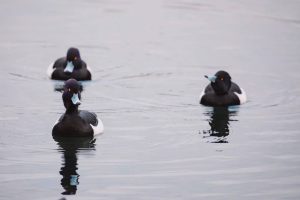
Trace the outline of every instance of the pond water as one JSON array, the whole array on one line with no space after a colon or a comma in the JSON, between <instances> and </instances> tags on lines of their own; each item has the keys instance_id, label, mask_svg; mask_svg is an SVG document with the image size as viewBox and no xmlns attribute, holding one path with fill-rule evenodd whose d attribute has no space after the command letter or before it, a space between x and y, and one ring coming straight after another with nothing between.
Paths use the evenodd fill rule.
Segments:
<instances>
[{"instance_id":1,"label":"pond water","mask_svg":"<svg viewBox=\"0 0 300 200\"><path fill-rule=\"evenodd\" d=\"M101 0L25 1L12 0L1 3L0 12L1 79L0 118L0 199L99 199L300 199L300 66L300 39L300 1L266 0L245 1L241 0L151 0ZM106 132L93 140L65 141L52 138L51 131L56 120L64 111L61 94L56 88L63 83L49 80L46 75L47 66L57 58L65 55L70 46L79 47L82 57L93 69L93 81L84 83L81 109L93 111L102 119ZM213 74L220 69L228 71L236 82L247 92L248 102L244 105L227 109L199 106L199 94L208 83L204 76Z\"/></svg>"}]
</instances>

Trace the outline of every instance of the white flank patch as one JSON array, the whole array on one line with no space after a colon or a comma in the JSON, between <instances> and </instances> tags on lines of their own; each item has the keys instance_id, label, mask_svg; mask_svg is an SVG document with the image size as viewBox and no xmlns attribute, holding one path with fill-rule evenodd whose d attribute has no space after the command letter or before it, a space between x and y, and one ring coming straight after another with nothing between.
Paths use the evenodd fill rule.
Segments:
<instances>
[{"instance_id":1,"label":"white flank patch","mask_svg":"<svg viewBox=\"0 0 300 200\"><path fill-rule=\"evenodd\" d=\"M55 69L53 68L54 62L50 64L47 70L47 76L51 79L53 73Z\"/></svg>"},{"instance_id":2,"label":"white flank patch","mask_svg":"<svg viewBox=\"0 0 300 200\"><path fill-rule=\"evenodd\" d=\"M60 117L59 117L54 124L53 127L57 124L59 123L59 121Z\"/></svg>"},{"instance_id":3,"label":"white flank patch","mask_svg":"<svg viewBox=\"0 0 300 200\"><path fill-rule=\"evenodd\" d=\"M201 100L205 93L205 88L201 93L199 97L199 102L200 104Z\"/></svg>"},{"instance_id":4,"label":"white flank patch","mask_svg":"<svg viewBox=\"0 0 300 200\"><path fill-rule=\"evenodd\" d=\"M87 69L92 75L92 71L91 68L87 65Z\"/></svg>"},{"instance_id":5,"label":"white flank patch","mask_svg":"<svg viewBox=\"0 0 300 200\"><path fill-rule=\"evenodd\" d=\"M246 103L247 99L247 97L245 91L241 88L240 87L241 91L241 94L240 94L236 92L233 93L236 94L238 97L240 101L240 104L242 104Z\"/></svg>"},{"instance_id":6,"label":"white flank patch","mask_svg":"<svg viewBox=\"0 0 300 200\"><path fill-rule=\"evenodd\" d=\"M90 124L93 129L94 133L94 136L102 134L104 131L104 126L101 120L97 118L98 119L98 123L97 126L92 126L94 125Z\"/></svg>"}]
</instances>

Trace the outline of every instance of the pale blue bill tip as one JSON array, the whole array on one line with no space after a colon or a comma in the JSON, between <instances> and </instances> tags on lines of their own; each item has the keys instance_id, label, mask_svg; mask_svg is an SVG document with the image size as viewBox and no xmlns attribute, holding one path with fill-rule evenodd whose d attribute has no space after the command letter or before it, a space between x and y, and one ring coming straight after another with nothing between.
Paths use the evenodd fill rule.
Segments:
<instances>
[{"instance_id":1,"label":"pale blue bill tip","mask_svg":"<svg viewBox=\"0 0 300 200\"><path fill-rule=\"evenodd\" d=\"M73 104L75 105L79 105L81 103L77 92L77 94L74 93L71 99Z\"/></svg>"},{"instance_id":2,"label":"pale blue bill tip","mask_svg":"<svg viewBox=\"0 0 300 200\"><path fill-rule=\"evenodd\" d=\"M68 61L67 64L66 69L65 67L64 72L67 72L72 73L74 69L74 65L73 65L72 61Z\"/></svg>"},{"instance_id":3,"label":"pale blue bill tip","mask_svg":"<svg viewBox=\"0 0 300 200\"><path fill-rule=\"evenodd\" d=\"M209 81L214 82L216 81L217 77L215 76L209 76L205 75L205 79L206 77Z\"/></svg>"}]
</instances>

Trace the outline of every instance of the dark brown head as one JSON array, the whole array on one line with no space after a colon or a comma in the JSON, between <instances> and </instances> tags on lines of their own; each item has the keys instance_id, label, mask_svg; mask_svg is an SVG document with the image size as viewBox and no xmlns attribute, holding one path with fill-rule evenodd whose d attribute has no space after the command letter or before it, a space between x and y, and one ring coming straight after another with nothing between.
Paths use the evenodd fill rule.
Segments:
<instances>
[{"instance_id":1,"label":"dark brown head","mask_svg":"<svg viewBox=\"0 0 300 200\"><path fill-rule=\"evenodd\" d=\"M231 86L231 76L225 71L221 71L223 70L219 71L213 76L204 76L209 80L211 81L211 85L217 95L223 95L227 94Z\"/></svg>"},{"instance_id":2,"label":"dark brown head","mask_svg":"<svg viewBox=\"0 0 300 200\"><path fill-rule=\"evenodd\" d=\"M74 79L70 79L65 82L63 95L62 96L64 104L65 107L67 111L72 111L77 110L81 102L80 101L81 98L80 89L81 88L79 82Z\"/></svg>"},{"instance_id":3,"label":"dark brown head","mask_svg":"<svg viewBox=\"0 0 300 200\"><path fill-rule=\"evenodd\" d=\"M67 57L67 61L72 61L72 62L79 59L80 61L81 57L80 59L80 53L78 49L73 47L72 47L68 49L66 59Z\"/></svg>"}]
</instances>

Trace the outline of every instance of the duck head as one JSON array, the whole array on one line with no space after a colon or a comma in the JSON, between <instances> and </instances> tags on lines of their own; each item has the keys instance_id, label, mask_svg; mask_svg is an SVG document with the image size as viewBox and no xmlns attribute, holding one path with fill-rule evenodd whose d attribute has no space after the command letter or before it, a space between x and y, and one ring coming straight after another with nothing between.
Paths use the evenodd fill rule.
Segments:
<instances>
[{"instance_id":1,"label":"duck head","mask_svg":"<svg viewBox=\"0 0 300 200\"><path fill-rule=\"evenodd\" d=\"M211 76L205 76L211 83L211 85L213 89L217 95L223 95L227 94L231 86L231 76L225 71L218 71L215 75Z\"/></svg>"},{"instance_id":2,"label":"duck head","mask_svg":"<svg viewBox=\"0 0 300 200\"><path fill-rule=\"evenodd\" d=\"M66 112L71 112L78 111L78 107L81 103L80 99L81 99L80 89L80 85L79 82L74 79L70 79L65 82L63 95L62 96L65 108L66 108Z\"/></svg>"},{"instance_id":3,"label":"duck head","mask_svg":"<svg viewBox=\"0 0 300 200\"><path fill-rule=\"evenodd\" d=\"M80 62L81 64L80 60L81 62L80 54L79 50L76 48L72 47L68 49L66 58L67 60L67 64L64 70L65 73L72 73L74 69L75 67L76 69L81 67Z\"/></svg>"}]
</instances>

